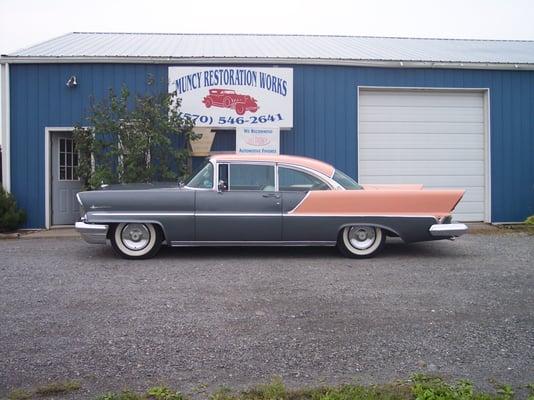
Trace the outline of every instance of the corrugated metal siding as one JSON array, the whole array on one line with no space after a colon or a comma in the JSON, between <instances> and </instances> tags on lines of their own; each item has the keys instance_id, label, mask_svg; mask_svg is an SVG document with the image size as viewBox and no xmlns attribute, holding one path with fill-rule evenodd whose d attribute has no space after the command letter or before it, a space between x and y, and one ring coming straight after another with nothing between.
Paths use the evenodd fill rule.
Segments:
<instances>
[{"instance_id":1,"label":"corrugated metal siding","mask_svg":"<svg viewBox=\"0 0 534 400\"><path fill-rule=\"evenodd\" d=\"M455 70L449 69L400 69L296 65L294 69L294 129L282 133L281 148L283 153L304 155L321 159L331 163L353 176L357 176L357 86L449 87L490 89L491 117L491 130L492 220L496 222L519 221L534 213L534 72L522 71ZM146 74L151 73L156 79L155 89L166 90L167 65L140 65L106 64L64 65L11 65L11 120L12 190L22 206L28 210L28 227L44 227L44 126L70 126L82 120L89 106L89 99L92 94L97 98L105 96L108 87L118 89L123 82L135 91L152 90L145 83ZM65 83L68 77L77 74L80 85L75 89L67 89ZM215 142L215 150L228 150L228 137L221 138L221 143Z\"/></svg>"},{"instance_id":2,"label":"corrugated metal siding","mask_svg":"<svg viewBox=\"0 0 534 400\"><path fill-rule=\"evenodd\" d=\"M21 207L27 210L28 216L26 227L45 227L45 192L44 147L45 127L69 127L77 123L86 124L85 118L90 107L91 96L98 98L106 97L109 87L119 91L123 83L133 92L145 92L153 89L146 84L147 74L151 73L155 79L154 90L167 90L167 69L161 66L116 64L58 65L32 65L14 65L10 68L11 98L11 189ZM66 88L66 80L73 75L77 75L79 86L73 89Z\"/></svg>"}]
</instances>

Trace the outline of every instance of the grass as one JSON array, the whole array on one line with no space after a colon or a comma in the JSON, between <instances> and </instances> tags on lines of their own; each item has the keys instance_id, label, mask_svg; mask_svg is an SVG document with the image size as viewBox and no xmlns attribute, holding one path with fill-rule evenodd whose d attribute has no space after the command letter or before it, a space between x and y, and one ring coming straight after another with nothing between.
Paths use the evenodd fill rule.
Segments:
<instances>
[{"instance_id":1,"label":"grass","mask_svg":"<svg viewBox=\"0 0 534 400\"><path fill-rule=\"evenodd\" d=\"M514 389L508 385L495 385L495 390L491 392L477 391L471 382L464 380L450 383L439 377L417 374L409 380L377 385L368 385L350 384L338 386L324 386L296 389L288 389L281 379L275 379L270 384L261 385L242 391L235 391L227 387L223 387L209 394L201 395L207 400L515 400L517 395ZM188 400L192 399L180 392L164 386L157 386L149 389L145 392L125 391L100 395L94 400ZM80 384L75 381L65 381L42 386L32 391L17 389L11 392L8 398L12 400L22 400L50 396L58 396L72 392L80 388ZM530 384L526 387L526 400L534 400L534 384Z\"/></svg>"},{"instance_id":2,"label":"grass","mask_svg":"<svg viewBox=\"0 0 534 400\"><path fill-rule=\"evenodd\" d=\"M36 398L41 397L45 397L62 395L79 390L82 387L78 381L70 380L65 381L54 382L44 385L38 387L33 390L20 389L16 389L10 392L8 396L8 400L23 400Z\"/></svg>"},{"instance_id":3,"label":"grass","mask_svg":"<svg viewBox=\"0 0 534 400\"><path fill-rule=\"evenodd\" d=\"M8 399L11 400L22 400L31 399L32 395L30 392L24 389L15 389L9 394Z\"/></svg>"}]
</instances>

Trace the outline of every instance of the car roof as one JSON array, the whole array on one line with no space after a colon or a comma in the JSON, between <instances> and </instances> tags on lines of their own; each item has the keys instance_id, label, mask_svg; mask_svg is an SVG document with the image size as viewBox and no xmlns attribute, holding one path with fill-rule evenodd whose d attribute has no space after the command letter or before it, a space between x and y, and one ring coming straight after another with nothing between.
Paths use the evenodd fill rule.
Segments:
<instances>
[{"instance_id":1,"label":"car roof","mask_svg":"<svg viewBox=\"0 0 534 400\"><path fill-rule=\"evenodd\" d=\"M254 155L230 153L221 153L219 154L213 154L210 159L218 162L225 161L233 161L254 162L256 161L289 164L314 170L330 177L333 175L335 169L333 166L322 161L306 157L289 155Z\"/></svg>"}]
</instances>

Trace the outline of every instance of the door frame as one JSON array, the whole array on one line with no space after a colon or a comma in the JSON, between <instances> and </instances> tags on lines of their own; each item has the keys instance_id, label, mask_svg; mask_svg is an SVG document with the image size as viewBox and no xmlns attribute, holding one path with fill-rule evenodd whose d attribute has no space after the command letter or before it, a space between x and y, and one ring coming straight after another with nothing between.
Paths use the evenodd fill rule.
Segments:
<instances>
[{"instance_id":1,"label":"door frame","mask_svg":"<svg viewBox=\"0 0 534 400\"><path fill-rule=\"evenodd\" d=\"M51 155L52 145L51 147L52 134L57 133L72 133L76 127L45 127L44 140L44 160L45 182L45 228L48 229L52 228L51 221L51 215L52 211L51 206L52 200L51 180L52 170L52 159ZM61 225L53 225L56 226L63 226Z\"/></svg>"},{"instance_id":2,"label":"door frame","mask_svg":"<svg viewBox=\"0 0 534 400\"><path fill-rule=\"evenodd\" d=\"M484 202L484 222L488 223L492 223L492 218L491 195L492 191L491 184L491 129L490 88L486 87L473 88L465 87L416 87L408 86L404 87L400 86L378 86L358 85L356 88L356 94L357 102L356 106L357 112L357 144L356 148L357 166L357 179L359 182L360 174L360 142L359 138L360 132L360 91L392 91L396 90L401 91L454 92L464 92L479 93L483 95L484 141L484 181L485 185Z\"/></svg>"}]
</instances>

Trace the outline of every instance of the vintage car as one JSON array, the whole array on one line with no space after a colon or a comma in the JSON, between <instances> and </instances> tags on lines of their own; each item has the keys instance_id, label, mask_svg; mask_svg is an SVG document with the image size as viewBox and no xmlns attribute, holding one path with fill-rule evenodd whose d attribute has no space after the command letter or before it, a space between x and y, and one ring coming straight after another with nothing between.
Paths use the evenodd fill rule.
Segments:
<instances>
[{"instance_id":1,"label":"vintage car","mask_svg":"<svg viewBox=\"0 0 534 400\"><path fill-rule=\"evenodd\" d=\"M234 90L222 89L210 89L208 95L204 97L202 101L207 108L214 106L234 109L238 115L244 115L247 110L254 113L259 109L256 99L248 95L238 94Z\"/></svg>"},{"instance_id":2,"label":"vintage car","mask_svg":"<svg viewBox=\"0 0 534 400\"><path fill-rule=\"evenodd\" d=\"M220 154L209 157L203 166L184 184L165 185L151 184L112 185L101 190L82 192L77 195L82 211L82 220L76 224L76 228L87 242L105 244L108 239L119 256L135 259L154 257L162 244L169 246L225 246L229 245L306 246L336 246L347 257L363 258L373 256L382 249L387 236L398 236L406 242L415 242L458 237L467 231L466 225L451 222L451 213L463 196L464 190L435 189L428 190L419 185L360 185L347 175L328 164L314 159L285 155L260 156L256 155Z\"/></svg>"}]
</instances>

